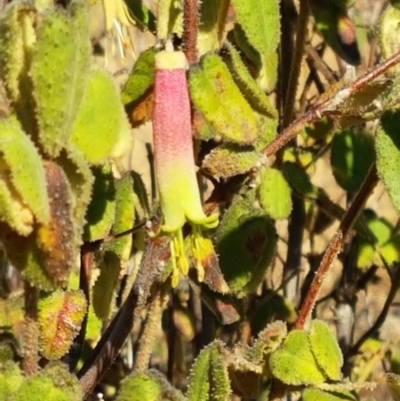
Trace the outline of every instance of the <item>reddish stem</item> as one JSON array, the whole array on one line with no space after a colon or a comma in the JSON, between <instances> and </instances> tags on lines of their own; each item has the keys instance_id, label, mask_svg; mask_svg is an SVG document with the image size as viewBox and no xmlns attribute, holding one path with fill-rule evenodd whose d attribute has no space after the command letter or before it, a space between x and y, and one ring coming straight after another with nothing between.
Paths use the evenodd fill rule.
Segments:
<instances>
[{"instance_id":1,"label":"reddish stem","mask_svg":"<svg viewBox=\"0 0 400 401\"><path fill-rule=\"evenodd\" d=\"M324 116L334 116L339 112L333 102L339 93L345 93L342 91L348 91L348 96L360 90L378 77L382 75L394 66L400 62L400 51L391 57L367 72L356 80L347 84L341 88L331 97L317 104L313 107L303 116L298 119L288 127L261 151L267 156L271 156L291 141L305 126L314 122ZM333 107L330 111L329 107L330 103Z\"/></svg>"},{"instance_id":2,"label":"reddish stem","mask_svg":"<svg viewBox=\"0 0 400 401\"><path fill-rule=\"evenodd\" d=\"M329 243L322 260L302 305L297 319L295 325L296 330L303 328L315 305L317 297L319 293L325 278L330 268L340 251L347 235L353 226L362 211L366 201L375 187L378 181L376 166L373 164L364 182L342 220L338 229Z\"/></svg>"},{"instance_id":3,"label":"reddish stem","mask_svg":"<svg viewBox=\"0 0 400 401\"><path fill-rule=\"evenodd\" d=\"M183 29L183 49L186 57L190 65L197 61L197 49L196 45L197 41L198 17L198 0L184 0L183 14L184 20Z\"/></svg>"}]
</instances>

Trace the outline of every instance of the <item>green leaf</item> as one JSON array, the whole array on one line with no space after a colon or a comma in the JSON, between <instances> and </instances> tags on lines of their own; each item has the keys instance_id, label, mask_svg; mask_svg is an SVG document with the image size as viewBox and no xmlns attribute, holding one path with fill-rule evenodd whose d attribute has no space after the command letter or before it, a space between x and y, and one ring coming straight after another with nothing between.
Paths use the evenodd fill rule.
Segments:
<instances>
[{"instance_id":1,"label":"green leaf","mask_svg":"<svg viewBox=\"0 0 400 401\"><path fill-rule=\"evenodd\" d=\"M225 144L227 145L222 145L212 150L205 158L202 164L202 168L209 174L216 178L228 178L240 174L244 174L253 168L261 157L253 148L241 146L234 144Z\"/></svg>"},{"instance_id":2,"label":"green leaf","mask_svg":"<svg viewBox=\"0 0 400 401\"><path fill-rule=\"evenodd\" d=\"M100 265L100 274L93 287L92 296L92 302L95 314L99 319L104 320L108 319L112 313L115 305L116 289L121 268L121 261L115 253L106 251L103 257L103 259Z\"/></svg>"},{"instance_id":3,"label":"green leaf","mask_svg":"<svg viewBox=\"0 0 400 401\"><path fill-rule=\"evenodd\" d=\"M38 319L39 327L39 346L41 354L47 359L52 360L59 359L67 353L74 339L79 332L83 319L86 314L87 304L86 299L82 291L78 290L73 291L71 290L67 291L57 290L39 301L39 315Z\"/></svg>"},{"instance_id":4,"label":"green leaf","mask_svg":"<svg viewBox=\"0 0 400 401\"><path fill-rule=\"evenodd\" d=\"M8 218L4 215L4 211L11 210L14 206L8 202L19 197L21 203L30 209L39 223L47 223L50 214L49 207L49 201L47 196L45 174L40 155L27 135L19 128L11 124L5 120L0 119L0 175L3 179L1 200L3 205L7 205L7 208L1 208L0 216L0 220L7 222ZM22 234L27 233L31 230L24 230L18 225L24 221L18 222L17 215L14 219L16 230ZM17 192L18 196L11 196ZM7 194L5 186L9 189Z\"/></svg>"},{"instance_id":5,"label":"green leaf","mask_svg":"<svg viewBox=\"0 0 400 401\"><path fill-rule=\"evenodd\" d=\"M172 387L165 377L158 371L152 369L145 372L135 372L124 379L121 383L121 387L117 396L116 401L157 401L161 400L170 401L187 401L180 391Z\"/></svg>"},{"instance_id":6,"label":"green leaf","mask_svg":"<svg viewBox=\"0 0 400 401\"><path fill-rule=\"evenodd\" d=\"M375 158L374 147L373 148L374 141L372 136L364 131L355 132L353 129L336 133L332 141L331 162L334 176L340 186L347 191L354 192L358 190L365 178Z\"/></svg>"},{"instance_id":7,"label":"green leaf","mask_svg":"<svg viewBox=\"0 0 400 401\"><path fill-rule=\"evenodd\" d=\"M73 17L66 11L61 8L52 8L46 12L37 27L37 42L30 71L33 87L33 93L36 117L38 122L38 138L46 153L53 157L58 156L61 150L66 144L70 136L73 123L79 108L89 69L90 55L87 15L84 6L73 3Z\"/></svg>"},{"instance_id":8,"label":"green leaf","mask_svg":"<svg viewBox=\"0 0 400 401\"><path fill-rule=\"evenodd\" d=\"M329 379L336 381L340 381L342 377L341 370L343 363L343 357L335 336L324 321L317 320L312 320L309 336L312 352L319 366Z\"/></svg>"},{"instance_id":9,"label":"green leaf","mask_svg":"<svg viewBox=\"0 0 400 401\"><path fill-rule=\"evenodd\" d=\"M348 17L346 8L339 7L329 0L309 0L310 7L315 19L316 26L329 46L342 58L348 63L354 65L359 65L361 61L361 58L356 37L356 29L352 20Z\"/></svg>"},{"instance_id":10,"label":"green leaf","mask_svg":"<svg viewBox=\"0 0 400 401\"><path fill-rule=\"evenodd\" d=\"M277 65L278 61L277 48L279 43L280 33L280 24L279 1L273 0L260 2L257 0L231 0L236 13L237 20L240 24L249 42L257 51L261 57L263 67L260 74L261 87L268 91L272 90L275 86L277 78Z\"/></svg>"},{"instance_id":11,"label":"green leaf","mask_svg":"<svg viewBox=\"0 0 400 401\"><path fill-rule=\"evenodd\" d=\"M92 164L102 164L106 162L107 158L112 156L118 141L121 136L130 136L130 129L126 125L126 116L120 101L120 96L113 80L108 72L98 67L94 67L91 72L84 95L80 109L74 124L71 139L72 143L83 153L87 161ZM125 153L130 150L129 141L126 145Z\"/></svg>"},{"instance_id":12,"label":"green leaf","mask_svg":"<svg viewBox=\"0 0 400 401\"><path fill-rule=\"evenodd\" d=\"M13 361L9 361L3 364L0 363L0 400L8 401L12 401L14 396L17 392L19 388L24 381L24 377L17 363Z\"/></svg>"},{"instance_id":13,"label":"green leaf","mask_svg":"<svg viewBox=\"0 0 400 401\"><path fill-rule=\"evenodd\" d=\"M209 401L225 401L229 399L231 391L227 364L222 354L221 355L220 347L216 346L211 349L210 356L210 371L209 375L210 379L210 394Z\"/></svg>"},{"instance_id":14,"label":"green leaf","mask_svg":"<svg viewBox=\"0 0 400 401\"><path fill-rule=\"evenodd\" d=\"M230 394L230 387L227 366L220 351L223 347L223 343L217 340L216 340L202 350L193 365L190 376L188 387L187 397L188 401L224 401L228 399Z\"/></svg>"},{"instance_id":15,"label":"green leaf","mask_svg":"<svg viewBox=\"0 0 400 401\"><path fill-rule=\"evenodd\" d=\"M399 27L400 19L400 10L389 4L383 13L380 19L378 28L379 30L379 35L378 35L380 47L382 54L383 58L386 59L394 55L397 51L397 45L400 39L400 31ZM394 78L398 76L399 68L398 66L395 66L388 71L388 75Z\"/></svg>"},{"instance_id":16,"label":"green leaf","mask_svg":"<svg viewBox=\"0 0 400 401\"><path fill-rule=\"evenodd\" d=\"M84 229L84 241L94 241L105 238L109 233L115 218L115 212L116 208L115 201L115 192L114 179L109 165L102 168L93 168L92 171L95 179L93 189L92 201L89 205L86 215L87 222Z\"/></svg>"},{"instance_id":17,"label":"green leaf","mask_svg":"<svg viewBox=\"0 0 400 401\"><path fill-rule=\"evenodd\" d=\"M191 98L195 106L203 115L207 121L218 134L225 140L242 144L252 144L258 139L258 126L256 118L250 106L247 102L234 82L227 67L217 55L211 54L204 57L200 69L197 65L191 69L189 75L189 85Z\"/></svg>"},{"instance_id":18,"label":"green leaf","mask_svg":"<svg viewBox=\"0 0 400 401\"><path fill-rule=\"evenodd\" d=\"M274 352L281 344L284 339L287 335L287 327L285 323L281 321L275 321L275 322L268 324L266 328L259 332L257 338L252 346L246 354L246 358L257 365L261 365L268 355Z\"/></svg>"},{"instance_id":19,"label":"green leaf","mask_svg":"<svg viewBox=\"0 0 400 401\"><path fill-rule=\"evenodd\" d=\"M308 333L302 330L293 330L288 334L281 347L270 356L269 364L272 375L280 380L284 383L290 385L316 385L322 383L326 380L326 376L320 369L315 359L311 350Z\"/></svg>"},{"instance_id":20,"label":"green leaf","mask_svg":"<svg viewBox=\"0 0 400 401\"><path fill-rule=\"evenodd\" d=\"M142 52L135 63L131 72L126 82L123 87L121 95L122 102L125 106L130 103L135 102L151 88L154 82L155 64L155 58L156 50L152 47Z\"/></svg>"},{"instance_id":21,"label":"green leaf","mask_svg":"<svg viewBox=\"0 0 400 401\"><path fill-rule=\"evenodd\" d=\"M302 395L302 399L305 401L355 401L359 399L352 394L348 392L339 392L341 393L333 392L328 392L313 388L306 388Z\"/></svg>"},{"instance_id":22,"label":"green leaf","mask_svg":"<svg viewBox=\"0 0 400 401\"><path fill-rule=\"evenodd\" d=\"M199 355L196 359L192 367L190 376L189 380L187 396L188 401L209 401L210 384L209 379L209 374L210 356L213 345L213 342L212 344L202 349Z\"/></svg>"},{"instance_id":23,"label":"green leaf","mask_svg":"<svg viewBox=\"0 0 400 401\"><path fill-rule=\"evenodd\" d=\"M130 12L130 16L132 16L140 29L144 30L148 30L154 33L156 30L156 20L154 15L149 9L143 2L142 0L124 0Z\"/></svg>"},{"instance_id":24,"label":"green leaf","mask_svg":"<svg viewBox=\"0 0 400 401\"><path fill-rule=\"evenodd\" d=\"M230 207L223 217L216 233L216 250L220 257L220 268L232 292L239 296L243 296L248 293L254 291L261 281L271 261L276 249L276 232L274 226L265 213L260 210L254 208L253 201L238 198Z\"/></svg>"},{"instance_id":25,"label":"green leaf","mask_svg":"<svg viewBox=\"0 0 400 401\"><path fill-rule=\"evenodd\" d=\"M395 208L400 212L400 177L397 170L394 166L400 165L400 139L398 133L400 129L400 110L395 111L388 111L383 114L377 130L375 142L377 165L378 174L382 181L390 197Z\"/></svg>"},{"instance_id":26,"label":"green leaf","mask_svg":"<svg viewBox=\"0 0 400 401\"><path fill-rule=\"evenodd\" d=\"M40 401L44 400L49 401L74 401L82 399L82 391L78 380L74 374L70 373L67 366L59 362L52 362L45 367L40 373L25 380L17 392L14 396L13 401Z\"/></svg>"},{"instance_id":27,"label":"green leaf","mask_svg":"<svg viewBox=\"0 0 400 401\"><path fill-rule=\"evenodd\" d=\"M246 99L255 111L265 116L273 119L277 119L277 111L273 106L268 96L261 89L250 73L243 61L239 53L231 43L226 42L224 46L227 51L227 54L225 60L231 72L233 78L238 87L240 88Z\"/></svg>"},{"instance_id":28,"label":"green leaf","mask_svg":"<svg viewBox=\"0 0 400 401\"><path fill-rule=\"evenodd\" d=\"M73 219L71 189L65 174L61 167L56 162L46 161L44 165L46 173L47 191L50 207L50 220L45 224L38 224L33 232L27 237L23 237L13 232L5 227L0 231L3 243L10 261L28 281L42 289L49 289L66 284L71 269L75 266L79 250L78 244L81 239L76 237L78 232Z\"/></svg>"},{"instance_id":29,"label":"green leaf","mask_svg":"<svg viewBox=\"0 0 400 401\"><path fill-rule=\"evenodd\" d=\"M382 246L381 247L381 254L384 258L386 262L389 266L391 266L395 263L400 261L400 234L396 234L387 242Z\"/></svg>"},{"instance_id":30,"label":"green leaf","mask_svg":"<svg viewBox=\"0 0 400 401\"><path fill-rule=\"evenodd\" d=\"M279 170L271 168L262 168L260 171L260 183L258 187L258 194L261 205L267 214L273 219L283 219L288 218L292 209L291 193L290 188L283 175Z\"/></svg>"},{"instance_id":31,"label":"green leaf","mask_svg":"<svg viewBox=\"0 0 400 401\"><path fill-rule=\"evenodd\" d=\"M119 392L116 401L157 401L160 399L161 391L161 386L159 382L145 373L139 372L129 376L121 383L121 388Z\"/></svg>"},{"instance_id":32,"label":"green leaf","mask_svg":"<svg viewBox=\"0 0 400 401\"><path fill-rule=\"evenodd\" d=\"M200 4L199 15L200 13L199 30L197 40L197 46L199 57L211 51L218 50L224 37L225 23L229 5L229 0L203 0Z\"/></svg>"},{"instance_id":33,"label":"green leaf","mask_svg":"<svg viewBox=\"0 0 400 401\"><path fill-rule=\"evenodd\" d=\"M33 108L32 89L31 83L28 74L31 63L32 53L36 39L36 34L34 28L36 17L36 10L32 4L24 2L13 2L5 7L0 14L0 78L4 83L7 95L18 117L25 129L30 133L35 125L32 112Z\"/></svg>"},{"instance_id":34,"label":"green leaf","mask_svg":"<svg viewBox=\"0 0 400 401\"><path fill-rule=\"evenodd\" d=\"M85 216L87 211L87 208L92 196L92 188L94 180L94 177L88 164L80 151L73 145L69 142L67 149L62 151L60 155L57 159L57 163L62 167L68 179L73 200L72 205L72 213L75 224L75 237L77 241L76 246L80 246L84 226L86 222Z\"/></svg>"},{"instance_id":35,"label":"green leaf","mask_svg":"<svg viewBox=\"0 0 400 401\"><path fill-rule=\"evenodd\" d=\"M296 163L290 162L285 162L282 169L284 176L291 186L300 194L307 197L316 198L318 195L318 188L312 184L309 176L303 168Z\"/></svg>"},{"instance_id":36,"label":"green leaf","mask_svg":"<svg viewBox=\"0 0 400 401\"><path fill-rule=\"evenodd\" d=\"M133 176L128 172L121 178L115 182L116 191L115 198L115 215L111 231L111 234L119 234L133 227L135 219L135 202L133 188ZM105 244L105 249L115 252L122 260L126 261L131 257L132 239L132 234L128 234L116 239L115 239Z\"/></svg>"}]
</instances>

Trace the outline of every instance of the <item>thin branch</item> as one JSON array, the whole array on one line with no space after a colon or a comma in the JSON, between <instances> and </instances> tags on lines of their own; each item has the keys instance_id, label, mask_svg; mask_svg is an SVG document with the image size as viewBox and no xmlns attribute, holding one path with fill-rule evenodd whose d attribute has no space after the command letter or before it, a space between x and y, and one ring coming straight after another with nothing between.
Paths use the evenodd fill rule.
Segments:
<instances>
[{"instance_id":1,"label":"thin branch","mask_svg":"<svg viewBox=\"0 0 400 401\"><path fill-rule=\"evenodd\" d=\"M287 127L293 119L294 110L296 98L298 82L301 68L305 42L307 34L307 28L309 12L308 0L300 0L300 6L299 15L297 20L296 37L296 41L294 55L292 61L288 87L286 95L283 122L283 128Z\"/></svg>"},{"instance_id":2,"label":"thin branch","mask_svg":"<svg viewBox=\"0 0 400 401\"><path fill-rule=\"evenodd\" d=\"M350 96L363 88L375 79L380 76L399 63L400 63L400 52L397 53L380 64L376 66L354 81L350 82L341 88L331 97L320 102L315 105L304 115L295 121L263 149L262 153L268 157L273 155L280 149L296 137L299 132L308 125L314 122L324 116L328 116L333 117L339 113L337 110L339 105L349 98Z\"/></svg>"},{"instance_id":3,"label":"thin branch","mask_svg":"<svg viewBox=\"0 0 400 401\"><path fill-rule=\"evenodd\" d=\"M337 83L339 79L335 75L329 67L321 57L318 52L311 44L307 44L305 47L306 54L309 61L312 66L319 72L323 75L330 85Z\"/></svg>"},{"instance_id":4,"label":"thin branch","mask_svg":"<svg viewBox=\"0 0 400 401\"><path fill-rule=\"evenodd\" d=\"M312 312L316 302L317 297L327 274L332 264L336 258L342 247L345 239L347 235L362 211L366 201L375 187L378 181L376 166L372 165L364 182L342 220L338 229L328 245L318 269L316 273L302 305L297 319L295 325L295 329L302 329L305 323Z\"/></svg>"}]
</instances>

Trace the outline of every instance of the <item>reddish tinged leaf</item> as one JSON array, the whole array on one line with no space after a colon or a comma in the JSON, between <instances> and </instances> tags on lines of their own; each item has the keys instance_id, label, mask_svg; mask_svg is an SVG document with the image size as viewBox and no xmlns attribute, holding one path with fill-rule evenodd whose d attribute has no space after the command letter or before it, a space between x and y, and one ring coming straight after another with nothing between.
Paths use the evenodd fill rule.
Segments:
<instances>
[{"instance_id":1,"label":"reddish tinged leaf","mask_svg":"<svg viewBox=\"0 0 400 401\"><path fill-rule=\"evenodd\" d=\"M40 352L46 358L51 360L60 358L67 353L75 337L79 332L84 317L86 313L87 307L86 299L82 291L78 290L71 290L67 291L57 290L47 297L39 301L39 308Z\"/></svg>"},{"instance_id":2,"label":"reddish tinged leaf","mask_svg":"<svg viewBox=\"0 0 400 401\"><path fill-rule=\"evenodd\" d=\"M44 164L46 175L47 189L50 206L50 219L48 223L44 225L40 225L37 231L37 244L43 256L42 260L44 268L55 283L64 283L68 278L70 270L75 264L77 250L75 246L74 229L74 224L72 214L72 208L73 204L70 186L66 176L62 168L56 163L47 160Z\"/></svg>"},{"instance_id":3,"label":"reddish tinged leaf","mask_svg":"<svg viewBox=\"0 0 400 401\"><path fill-rule=\"evenodd\" d=\"M154 102L154 93L152 89L150 89L133 103L126 106L130 119L133 128L136 128L150 120L152 114Z\"/></svg>"}]
</instances>

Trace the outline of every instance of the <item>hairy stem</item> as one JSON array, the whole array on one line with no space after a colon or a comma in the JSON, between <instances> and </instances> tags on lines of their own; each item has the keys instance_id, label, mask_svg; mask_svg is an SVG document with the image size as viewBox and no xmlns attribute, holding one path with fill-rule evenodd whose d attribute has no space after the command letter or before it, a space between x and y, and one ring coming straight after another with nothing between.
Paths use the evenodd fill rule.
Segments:
<instances>
[{"instance_id":1,"label":"hairy stem","mask_svg":"<svg viewBox=\"0 0 400 401\"><path fill-rule=\"evenodd\" d=\"M165 291L159 289L157 293L154 295L147 312L147 317L144 329L140 339L134 366L134 370L141 372L148 369L151 355L153 348L157 328L160 322L162 311L165 304L166 297Z\"/></svg>"},{"instance_id":2,"label":"hairy stem","mask_svg":"<svg viewBox=\"0 0 400 401\"><path fill-rule=\"evenodd\" d=\"M198 15L198 0L184 0L183 13L183 49L190 66L197 61L197 50L196 46L197 42Z\"/></svg>"},{"instance_id":3,"label":"hairy stem","mask_svg":"<svg viewBox=\"0 0 400 401\"><path fill-rule=\"evenodd\" d=\"M169 240L166 236L154 239L149 239L147 242L136 281L131 290L128 296L90 356L85 362L78 375L85 398L89 395L115 359L131 330L135 321L140 318L141 312L146 305L149 295L157 276L160 272L160 268L169 257Z\"/></svg>"}]
</instances>

